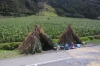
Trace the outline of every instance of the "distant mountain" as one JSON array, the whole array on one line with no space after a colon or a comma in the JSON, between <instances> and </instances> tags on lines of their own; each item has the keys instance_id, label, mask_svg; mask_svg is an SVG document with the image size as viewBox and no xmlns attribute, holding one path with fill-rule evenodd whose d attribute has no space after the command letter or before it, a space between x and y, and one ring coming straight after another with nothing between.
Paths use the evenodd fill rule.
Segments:
<instances>
[{"instance_id":1,"label":"distant mountain","mask_svg":"<svg viewBox=\"0 0 100 66\"><path fill-rule=\"evenodd\" d=\"M53 7L54 8L56 13L60 16L75 17L85 18L83 17L88 18L94 19L99 17L100 15L100 0L0 0L0 14L6 16L19 16L30 15L34 14L34 15L38 13L39 13L39 12L42 8L43 10L44 4L46 4Z\"/></svg>"}]
</instances>

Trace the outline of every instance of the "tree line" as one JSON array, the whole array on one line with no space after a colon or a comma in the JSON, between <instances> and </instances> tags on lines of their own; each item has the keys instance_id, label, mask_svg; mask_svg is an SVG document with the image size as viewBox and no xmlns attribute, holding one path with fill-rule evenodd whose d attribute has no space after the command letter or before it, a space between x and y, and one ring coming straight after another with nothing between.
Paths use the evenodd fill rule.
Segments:
<instances>
[{"instance_id":1,"label":"tree line","mask_svg":"<svg viewBox=\"0 0 100 66\"><path fill-rule=\"evenodd\" d=\"M34 15L38 13L40 9L41 8L39 8L37 3L40 2L47 2L47 4L53 7L54 9L55 7L56 12L59 16L74 17L86 18L97 19L100 15L100 0L0 0L0 15L7 16L20 16L27 15L31 15L35 14Z\"/></svg>"},{"instance_id":2,"label":"tree line","mask_svg":"<svg viewBox=\"0 0 100 66\"><path fill-rule=\"evenodd\" d=\"M33 1L35 0L0 0L0 14L4 16L22 16L27 15L36 14L39 10L37 4Z\"/></svg>"},{"instance_id":3,"label":"tree line","mask_svg":"<svg viewBox=\"0 0 100 66\"><path fill-rule=\"evenodd\" d=\"M49 0L52 7L54 7L56 10L58 15L63 16L75 17L79 17L84 18L82 17L88 18L95 19L99 17L100 15L100 0Z\"/></svg>"}]
</instances>

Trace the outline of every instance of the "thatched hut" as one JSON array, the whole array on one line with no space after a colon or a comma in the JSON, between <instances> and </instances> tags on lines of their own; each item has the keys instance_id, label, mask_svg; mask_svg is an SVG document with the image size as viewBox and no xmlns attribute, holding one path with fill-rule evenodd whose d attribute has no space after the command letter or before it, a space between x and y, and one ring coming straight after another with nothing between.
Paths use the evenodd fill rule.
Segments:
<instances>
[{"instance_id":1,"label":"thatched hut","mask_svg":"<svg viewBox=\"0 0 100 66\"><path fill-rule=\"evenodd\" d=\"M71 27L71 25L69 25L67 29L63 32L59 38L58 43L64 46L66 43L69 44L71 44L73 42L76 44L82 44L82 42L80 38L78 36L73 30Z\"/></svg>"},{"instance_id":2,"label":"thatched hut","mask_svg":"<svg viewBox=\"0 0 100 66\"><path fill-rule=\"evenodd\" d=\"M47 35L46 34L42 28L40 26L36 25L35 26L32 32L30 32L23 42L19 47L20 52L22 53L26 53L26 54L30 53L41 52L43 49L44 51L47 50L53 49L54 45L55 45L51 38Z\"/></svg>"}]
</instances>

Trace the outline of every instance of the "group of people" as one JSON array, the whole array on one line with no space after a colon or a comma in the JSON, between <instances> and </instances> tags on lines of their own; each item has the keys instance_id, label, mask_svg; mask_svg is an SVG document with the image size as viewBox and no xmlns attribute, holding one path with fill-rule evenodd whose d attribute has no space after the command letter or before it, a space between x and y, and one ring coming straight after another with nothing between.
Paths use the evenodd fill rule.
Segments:
<instances>
[{"instance_id":1,"label":"group of people","mask_svg":"<svg viewBox=\"0 0 100 66\"><path fill-rule=\"evenodd\" d=\"M61 44L57 44L57 50L62 49L68 50L71 49L80 48L81 44L74 44L72 41L71 44L67 44L66 42L65 46L61 46Z\"/></svg>"}]
</instances>

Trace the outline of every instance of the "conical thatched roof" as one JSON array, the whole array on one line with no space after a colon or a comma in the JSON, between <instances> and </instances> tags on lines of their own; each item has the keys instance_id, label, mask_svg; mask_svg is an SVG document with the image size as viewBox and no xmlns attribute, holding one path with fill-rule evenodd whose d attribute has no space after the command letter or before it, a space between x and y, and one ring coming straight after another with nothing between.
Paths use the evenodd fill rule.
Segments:
<instances>
[{"instance_id":1,"label":"conical thatched roof","mask_svg":"<svg viewBox=\"0 0 100 66\"><path fill-rule=\"evenodd\" d=\"M67 44L71 44L71 42L73 42L77 44L82 44L82 42L80 38L79 38L77 34L76 36L76 34L71 27L71 25L69 25L67 29L67 30L64 31L60 37L58 41L59 44L65 45L67 42Z\"/></svg>"},{"instance_id":2,"label":"conical thatched roof","mask_svg":"<svg viewBox=\"0 0 100 66\"><path fill-rule=\"evenodd\" d=\"M23 42L19 47L20 52L23 53L28 53L41 52L42 50L46 50L53 49L54 45L55 45L51 38L47 35L46 34L42 28L40 26L36 25L35 26L32 32L30 32Z\"/></svg>"}]
</instances>

